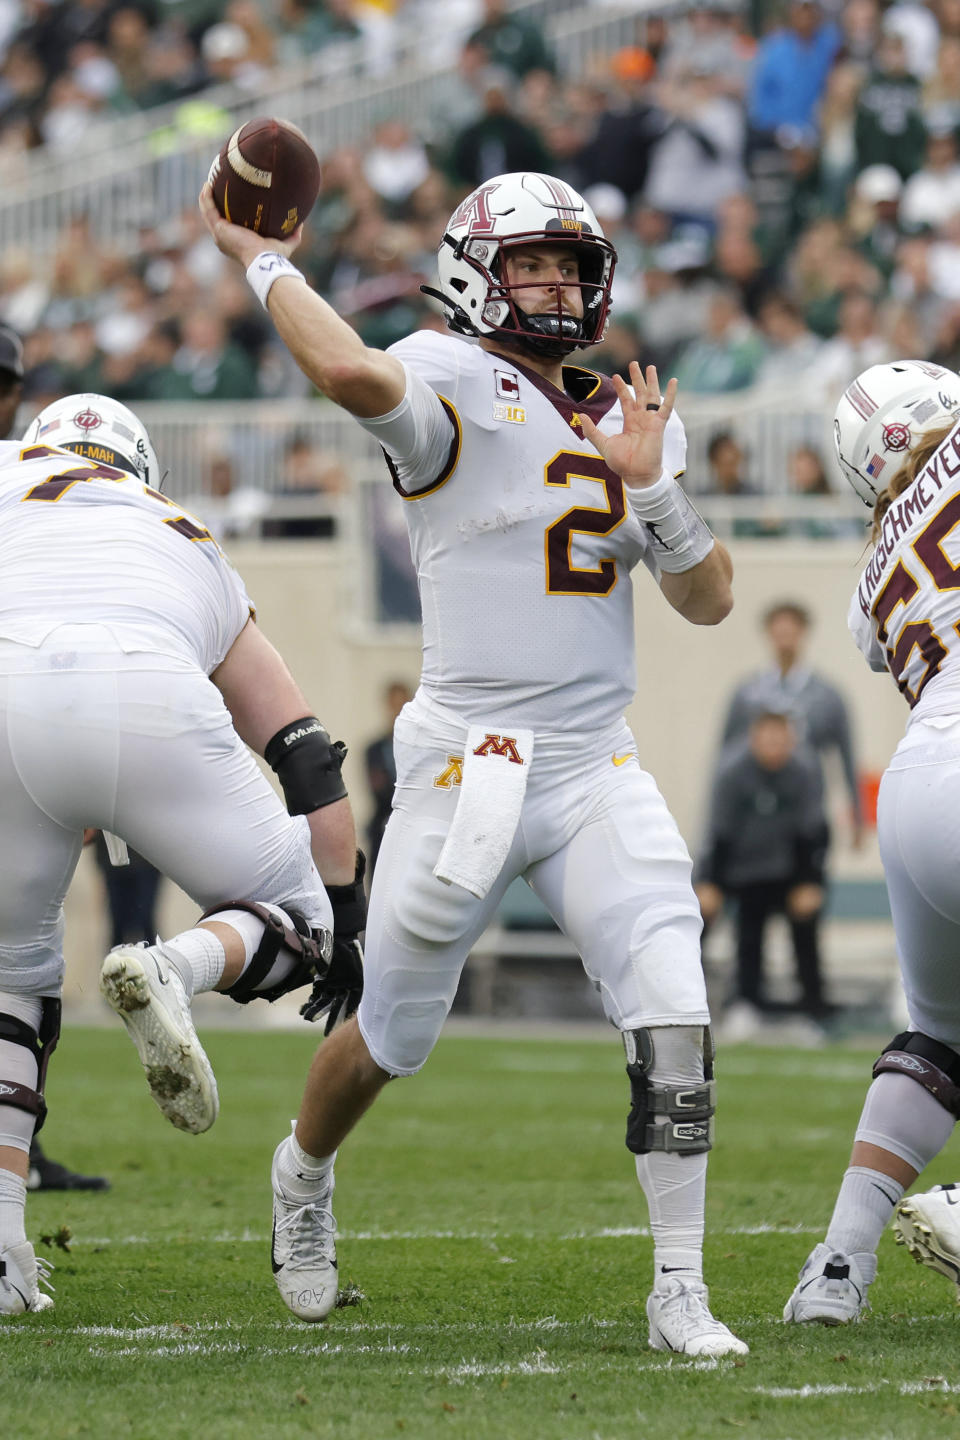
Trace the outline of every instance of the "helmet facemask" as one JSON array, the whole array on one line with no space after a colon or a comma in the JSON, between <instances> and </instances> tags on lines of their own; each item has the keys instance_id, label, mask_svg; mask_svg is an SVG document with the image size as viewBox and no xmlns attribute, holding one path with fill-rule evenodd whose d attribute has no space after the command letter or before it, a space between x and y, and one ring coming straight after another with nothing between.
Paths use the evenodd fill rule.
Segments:
<instances>
[{"instance_id":1,"label":"helmet facemask","mask_svg":"<svg viewBox=\"0 0 960 1440\"><path fill-rule=\"evenodd\" d=\"M541 358L562 359L576 349L596 344L605 328L609 304L607 269L612 270L613 247L604 240L571 242L545 231L542 236L498 247L488 271L488 297L482 311L490 332L503 343ZM567 244L577 257L579 279L554 282L528 282L508 284L503 278L509 251L538 244ZM554 307L531 314L523 307L524 293L532 289L554 292ZM583 313L580 317L564 307L564 292L579 290Z\"/></svg>"}]
</instances>

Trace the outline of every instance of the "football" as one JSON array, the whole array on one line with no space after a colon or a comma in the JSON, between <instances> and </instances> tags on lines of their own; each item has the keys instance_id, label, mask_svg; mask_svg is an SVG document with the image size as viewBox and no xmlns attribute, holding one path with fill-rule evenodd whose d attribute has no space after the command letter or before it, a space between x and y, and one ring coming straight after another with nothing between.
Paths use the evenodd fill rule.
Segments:
<instances>
[{"instance_id":1,"label":"football","mask_svg":"<svg viewBox=\"0 0 960 1440\"><path fill-rule=\"evenodd\" d=\"M268 238L285 239L307 218L317 198L320 187L320 167L318 159L304 134L292 123L271 117L257 117L237 129L225 143L213 161L208 177L217 209L224 218Z\"/></svg>"}]
</instances>

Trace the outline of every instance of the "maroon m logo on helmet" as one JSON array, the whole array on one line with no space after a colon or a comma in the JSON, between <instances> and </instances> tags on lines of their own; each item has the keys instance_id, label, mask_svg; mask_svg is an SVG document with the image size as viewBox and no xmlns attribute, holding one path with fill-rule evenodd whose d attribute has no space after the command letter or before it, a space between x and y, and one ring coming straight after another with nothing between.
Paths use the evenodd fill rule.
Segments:
<instances>
[{"instance_id":1,"label":"maroon m logo on helmet","mask_svg":"<svg viewBox=\"0 0 960 1440\"><path fill-rule=\"evenodd\" d=\"M466 227L470 235L492 234L494 230L494 222L489 209L488 198L499 187L488 184L480 187L469 195L456 209L449 223L449 229L456 229L462 226Z\"/></svg>"}]
</instances>

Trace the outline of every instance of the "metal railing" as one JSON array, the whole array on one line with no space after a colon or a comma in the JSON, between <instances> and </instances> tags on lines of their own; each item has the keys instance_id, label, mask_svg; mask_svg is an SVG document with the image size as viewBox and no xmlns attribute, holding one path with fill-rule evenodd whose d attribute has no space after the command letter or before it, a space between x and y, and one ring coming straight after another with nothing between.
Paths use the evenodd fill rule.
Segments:
<instances>
[{"instance_id":1,"label":"metal railing","mask_svg":"<svg viewBox=\"0 0 960 1440\"><path fill-rule=\"evenodd\" d=\"M25 180L0 197L0 247L25 247L35 253L50 251L67 223L81 218L88 222L93 239L129 247L142 227L164 223L194 201L220 143L238 125L260 113L279 113L302 128L321 157L342 146L362 143L385 116L402 119L419 128L438 112L451 75L449 63L425 65L416 57L423 45L411 37L389 78L363 76L363 41L330 46L296 66L272 73L256 94L223 85L179 104L111 121L90 131L78 151L54 159L39 152ZM515 8L541 20L566 75L582 75L596 58L635 40L638 22L649 12L680 8L683 0L637 0L633 3L585 8L575 0L538 0Z\"/></svg>"},{"instance_id":2,"label":"metal railing","mask_svg":"<svg viewBox=\"0 0 960 1440\"><path fill-rule=\"evenodd\" d=\"M840 517L857 513L834 465L831 432L833 400L799 384L788 390L754 389L718 396L685 395L679 404L689 443L684 487L697 498L698 507L715 515L722 526L741 515L769 519L774 515ZM201 493L207 490L211 463L225 458L231 462L235 484L276 493L282 489L285 451L295 437L305 439L313 449L340 458L352 479L384 479L386 474L379 446L354 419L325 399L270 400L251 402L217 402L137 403L134 408L146 424L174 494ZM731 433L745 454L746 468L756 495L730 500L710 494L710 474L707 453L711 440L720 431ZM822 457L838 494L821 497L790 497L787 482L789 455L802 444L812 446Z\"/></svg>"},{"instance_id":3,"label":"metal railing","mask_svg":"<svg viewBox=\"0 0 960 1440\"><path fill-rule=\"evenodd\" d=\"M321 537L344 547L349 559L350 610L358 637L380 639L392 632L408 637L420 622L417 589L406 538L403 507L396 503L379 446L354 419L324 399L287 401L143 403L135 407L149 431L163 468L165 493L184 504L223 540ZM685 484L711 528L722 539L764 538L772 546L781 540L864 543L868 517L836 475L837 494L806 496L788 493L787 462L796 444L813 443L833 471L827 404L818 395L754 390L724 397L685 397L681 408L689 443ZM710 494L706 450L717 429L730 432L753 463L749 474L759 493L744 498ZM288 488L287 456L294 440L339 463L346 476L343 492L332 495ZM225 462L232 482L231 498L212 494L214 472L222 483ZM21 414L21 430L33 414Z\"/></svg>"}]
</instances>

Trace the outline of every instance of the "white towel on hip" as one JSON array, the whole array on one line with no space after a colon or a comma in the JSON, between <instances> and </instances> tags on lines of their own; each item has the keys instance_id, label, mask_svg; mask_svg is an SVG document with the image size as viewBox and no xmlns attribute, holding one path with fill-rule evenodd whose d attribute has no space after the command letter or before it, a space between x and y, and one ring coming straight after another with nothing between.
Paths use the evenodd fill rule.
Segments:
<instances>
[{"instance_id":1,"label":"white towel on hip","mask_svg":"<svg viewBox=\"0 0 960 1440\"><path fill-rule=\"evenodd\" d=\"M445 883L458 885L480 898L485 897L498 876L509 853L520 818L534 746L534 732L528 729L510 729L506 734L494 724L470 726L467 733L460 791L452 824L433 873Z\"/></svg>"}]
</instances>

